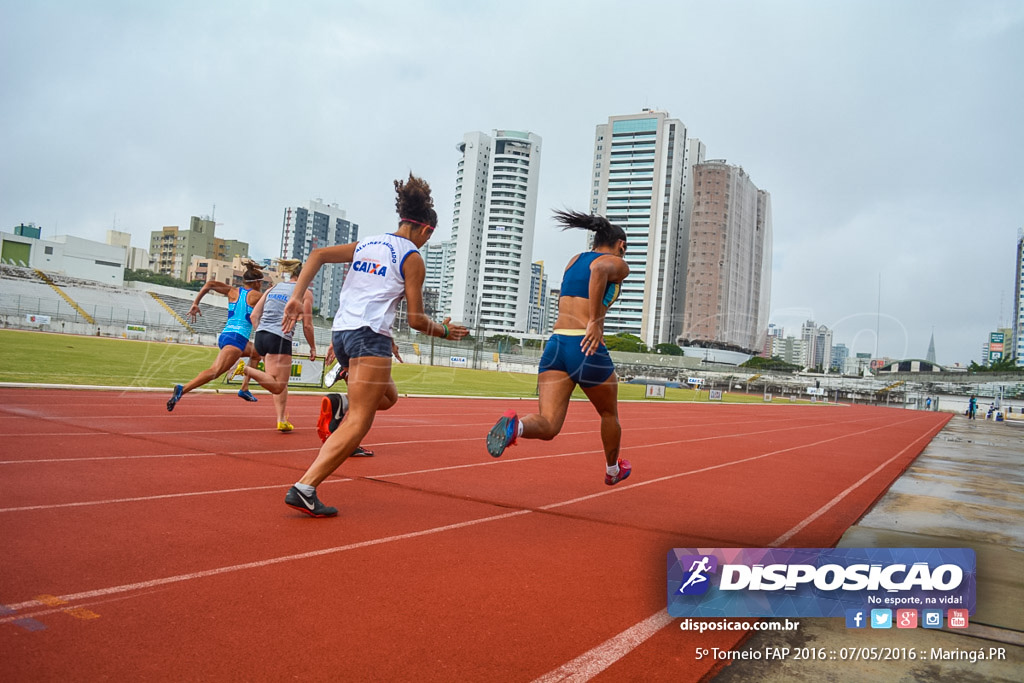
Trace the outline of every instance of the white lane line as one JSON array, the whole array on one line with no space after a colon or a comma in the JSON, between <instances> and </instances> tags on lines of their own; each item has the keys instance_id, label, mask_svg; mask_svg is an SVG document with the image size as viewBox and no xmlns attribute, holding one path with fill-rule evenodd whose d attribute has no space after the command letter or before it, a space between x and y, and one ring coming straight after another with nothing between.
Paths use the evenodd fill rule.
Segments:
<instances>
[{"instance_id":1,"label":"white lane line","mask_svg":"<svg viewBox=\"0 0 1024 683\"><path fill-rule=\"evenodd\" d=\"M160 586L250 569L255 569L285 562L311 558L454 530L533 513L533 510L520 510L433 528L314 551L257 561L118 586L59 596L61 600L68 603L79 600L91 600L99 597L155 588ZM650 629L662 621L660 612L599 646L603 658L587 657L588 653L573 661L587 660L590 676L595 675L652 635L659 629ZM43 606L39 600L31 600L3 606L16 611ZM627 490L623 488L609 490L597 495L607 495ZM625 646L609 645L611 641L627 644ZM552 508L567 504L568 502L546 506ZM588 496L575 500L585 500L597 496ZM10 620L24 615L9 615ZM661 626L671 622L671 618Z\"/></svg>"},{"instance_id":2,"label":"white lane line","mask_svg":"<svg viewBox=\"0 0 1024 683\"><path fill-rule=\"evenodd\" d=\"M110 504L139 502L184 497L263 490L290 485L270 485L207 491L198 491L135 497L16 507L0 508L0 513L55 509ZM496 466L507 464L602 453L599 449L588 450L500 460L495 459L465 464L438 467L386 474L364 474L361 478L383 480L421 474L427 474L471 468ZM650 484L739 464L800 448L860 434L865 432L857 432L813 443L740 459L694 470L645 481L568 501L544 506L538 509L550 509L610 494L614 491ZM622 448L623 452L645 449L654 446L668 446L703 441L809 428L807 425L787 428L664 442L655 444ZM255 451L242 451L226 455L252 455L260 453ZM324 484L340 481L352 481L348 478L327 479ZM430 443L424 440L412 442L393 442L398 443ZM267 451L274 454L282 451ZM891 425L874 429L882 429Z\"/></svg>"},{"instance_id":3,"label":"white lane line","mask_svg":"<svg viewBox=\"0 0 1024 683\"><path fill-rule=\"evenodd\" d=\"M94 456L78 458L58 458L35 460L30 459L14 460L0 460L0 464L64 463L100 460L121 460L139 458L206 456L226 455L231 456L296 453L319 450L319 445L305 448L289 449L249 450L240 452L185 454L122 456ZM820 425L815 424L809 425L804 424L796 427L786 427L770 430L693 438L680 441L674 441L626 447L622 450L646 448L665 445L673 445L727 438L739 437L799 429L813 428ZM458 438L424 439L397 441L371 442L374 447L417 444L466 442L481 440L480 436ZM675 430L693 428L692 426L674 424L660 427L646 427L642 429L623 429L624 433L634 431L642 431L646 433L658 430ZM592 428L583 431L573 432L562 431L559 436L569 436L588 435L593 433ZM732 425L753 423L761 425L760 421L733 422ZM858 419L833 424L853 424L864 420ZM172 434L201 433L207 432L167 432ZM591 453L595 451L588 450L570 454ZM89 433L98 436L109 436L109 434ZM429 472L434 470L422 470L413 473ZM716 426L709 424L702 424L697 426ZM462 425L448 425L448 427L466 426ZM242 430L226 430L233 432Z\"/></svg>"},{"instance_id":4,"label":"white lane line","mask_svg":"<svg viewBox=\"0 0 1024 683\"><path fill-rule=\"evenodd\" d=\"M228 456L246 456L266 454L278 454L301 453L317 451L320 447L308 447L296 449L277 449L262 451L251 450L221 453L214 452L168 454L156 454L109 456L93 456L74 458L56 458L38 459L6 460L0 461L0 465L48 463L67 463L89 461L139 460L165 458L205 457Z\"/></svg>"},{"instance_id":5,"label":"white lane line","mask_svg":"<svg viewBox=\"0 0 1024 683\"><path fill-rule=\"evenodd\" d=\"M198 496L223 494L264 490L279 488L286 489L291 484L276 484L262 486L189 492L102 500L16 507L0 508L0 513L59 509L121 503L142 502L148 502L156 500ZM346 481L353 481L350 479L338 479L331 482Z\"/></svg>"},{"instance_id":6,"label":"white lane line","mask_svg":"<svg viewBox=\"0 0 1024 683\"><path fill-rule=\"evenodd\" d=\"M532 513L530 510L520 510L433 528L318 550L184 574L147 581L59 596L60 600L68 603L81 600L89 600L104 596L150 589L170 584L250 569L256 569L282 563L312 558L446 532L489 522L503 520ZM20 603L3 605L17 611L39 607L42 603L36 599Z\"/></svg>"},{"instance_id":7,"label":"white lane line","mask_svg":"<svg viewBox=\"0 0 1024 683\"><path fill-rule=\"evenodd\" d=\"M531 683L555 683L560 682L585 683L631 652L661 629L671 624L675 620L664 609L658 612L558 668L536 679ZM901 456L915 444L926 437L933 438L944 425L940 425L937 429L915 440L901 451L817 510L771 543L768 547L777 547L786 542L820 517L872 477ZM861 434L913 421L909 420L859 432ZM681 474L662 478L661 480L685 475ZM768 455L745 459L749 461ZM583 500L597 496L589 496L577 500ZM704 470L717 469L719 465ZM823 443L836 439L829 439L818 443ZM568 504L573 501L568 501L557 505ZM778 453L796 449L786 449ZM647 482L632 485L635 487Z\"/></svg>"},{"instance_id":8,"label":"white lane line","mask_svg":"<svg viewBox=\"0 0 1024 683\"><path fill-rule=\"evenodd\" d=\"M208 429L120 432L110 430L102 431L62 432L50 431L44 432L11 434L7 437L56 438L90 436L107 437L112 435L133 437L250 432L267 432L271 430L266 427ZM462 422L447 424L432 422L428 424L385 424L379 420L375 423L379 430L406 429L422 430L426 428L450 429L477 426L483 429L494 425L492 421L472 425ZM693 424L677 423L660 426L645 426L642 431L692 429L720 426L720 422L705 422ZM566 425L586 425L588 429L576 432L563 431L559 435L571 435L588 434L592 432L593 420L567 420ZM765 424L763 420L732 421L730 425L751 424ZM772 422L780 423L793 422L799 418L776 419ZM295 431L312 431L314 427L300 427ZM482 439L483 435L461 439L468 440ZM97 424L99 420L90 418L90 424ZM75 428L77 426L67 421L66 426ZM437 439L436 442L443 442L451 439ZM831 420L818 425L832 424ZM406 440L392 443L411 443ZM238 416L221 416L233 419ZM140 419L127 416L123 419Z\"/></svg>"},{"instance_id":9,"label":"white lane line","mask_svg":"<svg viewBox=\"0 0 1024 683\"><path fill-rule=\"evenodd\" d=\"M65 603L158 588L165 585L250 569L256 569L286 562L295 561L425 536L530 514L533 510L521 510L429 529L302 553L129 584L59 596ZM660 611L538 680L547 682L552 681L570 680L578 683L589 680L623 657L673 621L666 611ZM3 606L17 612L25 609L42 607L43 603L36 599ZM15 614L0 619L1 623L25 617ZM823 514L822 509L808 517L816 518ZM793 528L806 526L806 520ZM779 538L792 536L790 531ZM599 495L608 495L612 490ZM836 504L832 501L827 506Z\"/></svg>"},{"instance_id":10,"label":"white lane line","mask_svg":"<svg viewBox=\"0 0 1024 683\"><path fill-rule=\"evenodd\" d=\"M558 683L562 682L579 683L589 680L629 653L674 620L666 610L662 610L608 640L560 667L534 680L533 683Z\"/></svg>"},{"instance_id":11,"label":"white lane line","mask_svg":"<svg viewBox=\"0 0 1024 683\"><path fill-rule=\"evenodd\" d=\"M920 441L926 439L930 441L945 426L941 424L938 428L917 438L890 459L883 463L839 494L785 534L774 540L768 547L779 547L834 507L851 493L898 459Z\"/></svg>"}]
</instances>

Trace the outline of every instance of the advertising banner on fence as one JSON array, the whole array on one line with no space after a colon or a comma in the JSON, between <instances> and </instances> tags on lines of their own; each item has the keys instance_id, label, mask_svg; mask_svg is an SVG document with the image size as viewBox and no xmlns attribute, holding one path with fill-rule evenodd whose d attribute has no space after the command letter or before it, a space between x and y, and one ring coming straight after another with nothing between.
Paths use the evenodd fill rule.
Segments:
<instances>
[{"instance_id":1,"label":"advertising banner on fence","mask_svg":"<svg viewBox=\"0 0 1024 683\"><path fill-rule=\"evenodd\" d=\"M866 612L897 609L958 609L974 615L976 604L976 559L973 549L957 548L677 548L668 552L668 613L674 617L845 617L848 611Z\"/></svg>"},{"instance_id":2,"label":"advertising banner on fence","mask_svg":"<svg viewBox=\"0 0 1024 683\"><path fill-rule=\"evenodd\" d=\"M291 369L288 384L295 386L301 385L308 386L321 386L324 370L323 361L320 359L313 361L309 360L308 356L293 356ZM241 383L242 377L240 376L229 379L226 374L224 382L231 383ZM253 382L252 388L256 387L255 382Z\"/></svg>"},{"instance_id":3,"label":"advertising banner on fence","mask_svg":"<svg viewBox=\"0 0 1024 683\"><path fill-rule=\"evenodd\" d=\"M665 385L657 385L647 384L645 390L645 398L665 398Z\"/></svg>"}]
</instances>

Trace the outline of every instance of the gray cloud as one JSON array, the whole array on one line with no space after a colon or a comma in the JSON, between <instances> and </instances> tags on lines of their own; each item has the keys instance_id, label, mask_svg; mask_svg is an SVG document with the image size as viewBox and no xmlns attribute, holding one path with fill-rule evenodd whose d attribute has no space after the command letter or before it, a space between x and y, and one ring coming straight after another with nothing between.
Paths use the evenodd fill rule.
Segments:
<instances>
[{"instance_id":1,"label":"gray cloud","mask_svg":"<svg viewBox=\"0 0 1024 683\"><path fill-rule=\"evenodd\" d=\"M940 363L977 361L987 332L1010 321L1015 233L1024 223L1020 64L1024 63L1024 6L1017 2L661 2L460 3L448 2L137 3L1 2L0 55L0 230L30 220L44 227L44 235L73 234L100 240L111 226L134 233L135 245L147 246L149 231L215 211L221 235L249 241L256 256L277 255L282 207L316 197L339 203L368 232L394 225L391 180L413 170L433 183L444 235L452 211L458 142L466 131L508 128L534 131L544 138L536 256L557 272L581 244L550 226L548 208L587 206L594 126L612 116L651 107L667 110L707 144L709 156L743 165L758 186L772 193L774 214L773 320L791 329L808 317L836 327L836 340L872 352L877 328L880 354L923 357L933 328Z\"/></svg>"}]
</instances>

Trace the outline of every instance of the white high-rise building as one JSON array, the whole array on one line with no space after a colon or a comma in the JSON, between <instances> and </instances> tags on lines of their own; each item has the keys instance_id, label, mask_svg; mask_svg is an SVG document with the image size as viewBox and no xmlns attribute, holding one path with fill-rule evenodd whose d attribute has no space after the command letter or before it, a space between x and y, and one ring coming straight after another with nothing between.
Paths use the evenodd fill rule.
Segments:
<instances>
[{"instance_id":1,"label":"white high-rise building","mask_svg":"<svg viewBox=\"0 0 1024 683\"><path fill-rule=\"evenodd\" d=\"M345 211L339 208L336 203L326 204L319 200L311 200L304 205L284 208L280 258L307 260L313 249L358 241L358 225L347 220ZM340 292L349 264L325 264L317 274L310 286L314 300L313 305L324 318L332 318L338 307Z\"/></svg>"},{"instance_id":2,"label":"white high-rise building","mask_svg":"<svg viewBox=\"0 0 1024 683\"><path fill-rule=\"evenodd\" d=\"M609 117L608 122L596 127L593 157L591 210L626 230L628 244L626 259L632 272L623 284L617 303L609 310L605 325L606 333L627 332L641 337L648 346L674 341L681 330L685 295L689 216L692 200L691 168L704 159L704 145L698 139L688 140L685 125L664 112L645 109L639 114Z\"/></svg>"},{"instance_id":3,"label":"white high-rise building","mask_svg":"<svg viewBox=\"0 0 1024 683\"><path fill-rule=\"evenodd\" d=\"M451 242L442 294L448 303L440 308L455 321L472 328L481 328L487 332L528 332L532 256L541 152L541 138L533 133L508 130L494 130L490 136L481 132L468 132L457 147L462 155L458 165Z\"/></svg>"},{"instance_id":4,"label":"white high-rise building","mask_svg":"<svg viewBox=\"0 0 1024 683\"><path fill-rule=\"evenodd\" d=\"M445 272L448 264L448 256L454 244L450 239L445 241L435 242L428 241L420 250L425 264L425 270L424 289L432 288L440 292L446 277L450 276ZM448 301L450 302L450 295Z\"/></svg>"},{"instance_id":5,"label":"white high-rise building","mask_svg":"<svg viewBox=\"0 0 1024 683\"><path fill-rule=\"evenodd\" d=\"M832 330L824 325L817 325L813 320L808 320L802 325L801 336L806 345L805 355L803 361L806 367L827 369L832 356Z\"/></svg>"},{"instance_id":6,"label":"white high-rise building","mask_svg":"<svg viewBox=\"0 0 1024 683\"><path fill-rule=\"evenodd\" d=\"M537 334L545 334L549 332L547 325L549 288L548 287L548 277L542 260L531 264L531 288L529 302L529 319L527 332Z\"/></svg>"},{"instance_id":7,"label":"white high-rise building","mask_svg":"<svg viewBox=\"0 0 1024 683\"><path fill-rule=\"evenodd\" d=\"M1016 367L1024 367L1024 229L1020 229L1018 233L1016 249L1015 288L1013 330L1013 337L1011 351L1014 355Z\"/></svg>"}]
</instances>

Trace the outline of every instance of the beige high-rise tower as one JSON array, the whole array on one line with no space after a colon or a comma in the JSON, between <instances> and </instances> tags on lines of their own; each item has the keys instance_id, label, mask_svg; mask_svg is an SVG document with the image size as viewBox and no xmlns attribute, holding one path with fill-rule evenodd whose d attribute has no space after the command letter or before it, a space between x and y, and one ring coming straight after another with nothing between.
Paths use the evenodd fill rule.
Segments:
<instances>
[{"instance_id":1,"label":"beige high-rise tower","mask_svg":"<svg viewBox=\"0 0 1024 683\"><path fill-rule=\"evenodd\" d=\"M770 195L756 187L742 167L729 165L724 160L712 160L694 166L693 186L694 200L689 236L689 247L683 328L680 338L686 342L714 342L753 352L763 347L767 333L771 282L772 240Z\"/></svg>"}]
</instances>

